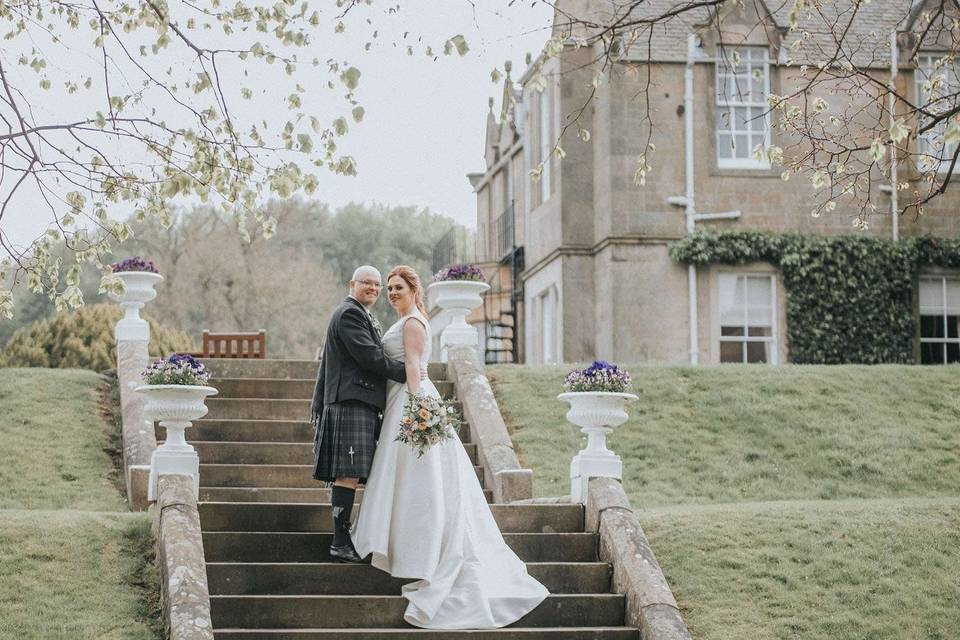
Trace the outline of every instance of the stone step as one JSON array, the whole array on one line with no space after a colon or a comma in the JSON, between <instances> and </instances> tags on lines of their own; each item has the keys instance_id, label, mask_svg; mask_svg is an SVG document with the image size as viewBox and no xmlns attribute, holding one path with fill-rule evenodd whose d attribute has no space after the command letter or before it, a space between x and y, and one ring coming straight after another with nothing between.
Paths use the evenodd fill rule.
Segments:
<instances>
[{"instance_id":1,"label":"stone step","mask_svg":"<svg viewBox=\"0 0 960 640\"><path fill-rule=\"evenodd\" d=\"M620 627L560 627L526 628L510 627L506 629L478 630L431 630L406 628L400 629L303 629L290 630L274 629L214 629L214 640L418 640L422 639L445 640L640 640L640 633L636 628Z\"/></svg>"},{"instance_id":2,"label":"stone step","mask_svg":"<svg viewBox=\"0 0 960 640\"><path fill-rule=\"evenodd\" d=\"M206 400L208 412L205 418L210 419L282 420L309 420L310 414L310 399L275 399L253 398L225 398L211 397Z\"/></svg>"},{"instance_id":3,"label":"stone step","mask_svg":"<svg viewBox=\"0 0 960 640\"><path fill-rule=\"evenodd\" d=\"M283 503L294 502L299 503L330 504L331 489L326 488L238 487L209 487L201 486L199 500L214 502L270 502ZM492 491L485 489L484 494L488 503L492 501ZM359 488L357 494L357 505L362 501L363 489Z\"/></svg>"},{"instance_id":4,"label":"stone step","mask_svg":"<svg viewBox=\"0 0 960 640\"><path fill-rule=\"evenodd\" d=\"M313 465L275 464L230 464L200 463L200 484L209 487L290 487L317 488L318 481L312 477ZM484 468L476 464L474 468L482 487L484 479Z\"/></svg>"},{"instance_id":5,"label":"stone step","mask_svg":"<svg viewBox=\"0 0 960 640\"><path fill-rule=\"evenodd\" d=\"M202 464L310 464L314 463L314 446L312 441L304 443L247 442L189 441L197 451ZM477 466L477 448L475 444L469 443L463 445L473 465Z\"/></svg>"},{"instance_id":6,"label":"stone step","mask_svg":"<svg viewBox=\"0 0 960 640\"><path fill-rule=\"evenodd\" d=\"M249 359L208 358L200 359L211 375L211 381L215 382L216 378L263 378L316 379L319 364L318 360Z\"/></svg>"},{"instance_id":7,"label":"stone step","mask_svg":"<svg viewBox=\"0 0 960 640\"><path fill-rule=\"evenodd\" d=\"M210 384L219 390L218 398L264 398L287 399L312 399L315 383L313 378L300 379L290 378L212 378Z\"/></svg>"},{"instance_id":8,"label":"stone step","mask_svg":"<svg viewBox=\"0 0 960 640\"><path fill-rule=\"evenodd\" d=\"M402 616L409 602L402 596L264 596L210 596L212 627L281 629L323 627L332 629L343 628L385 628L408 627ZM551 595L535 609L515 623L519 627L598 626L618 626L624 623L624 596L616 594L566 595Z\"/></svg>"},{"instance_id":9,"label":"stone step","mask_svg":"<svg viewBox=\"0 0 960 640\"><path fill-rule=\"evenodd\" d=\"M401 586L414 580L396 578L368 564L350 565L334 563L223 563L209 562L205 565L210 595L395 595L401 593ZM527 563L528 573L544 585L552 594L580 594L605 593L610 591L610 565L602 562L586 563Z\"/></svg>"},{"instance_id":10,"label":"stone step","mask_svg":"<svg viewBox=\"0 0 960 640\"><path fill-rule=\"evenodd\" d=\"M310 412L310 399L231 398L209 397L206 401L208 412L204 418L210 420L236 419L255 420L293 420L298 421L309 420ZM458 402L451 402L452 406L462 413L462 404Z\"/></svg>"},{"instance_id":11,"label":"stone step","mask_svg":"<svg viewBox=\"0 0 960 640\"><path fill-rule=\"evenodd\" d=\"M312 399L315 385L315 379L271 378L217 378L210 381L211 385L219 390L218 398L254 398L277 399ZM451 399L454 394L454 386L452 382L446 381L433 381L436 387L444 399Z\"/></svg>"},{"instance_id":12,"label":"stone step","mask_svg":"<svg viewBox=\"0 0 960 640\"><path fill-rule=\"evenodd\" d=\"M251 359L207 358L201 360L210 373L212 379L223 378L269 378L292 379L316 379L319 361L313 360ZM447 379L447 368L445 363L428 363L428 374L430 379L435 381Z\"/></svg>"},{"instance_id":13,"label":"stone step","mask_svg":"<svg viewBox=\"0 0 960 640\"><path fill-rule=\"evenodd\" d=\"M328 562L332 533L328 532L258 532L236 531L204 531L202 535L206 561L211 562ZM597 534L574 532L570 533L503 533L504 540L524 562L593 562L597 560Z\"/></svg>"},{"instance_id":14,"label":"stone step","mask_svg":"<svg viewBox=\"0 0 960 640\"><path fill-rule=\"evenodd\" d=\"M312 424L306 420L257 420L235 419L212 419L204 418L193 422L192 426L185 432L189 441L275 442L313 442L315 433ZM463 423L459 430L461 440L466 444L471 442L469 424ZM155 428L155 436L159 442L165 439L165 430L157 424Z\"/></svg>"},{"instance_id":15,"label":"stone step","mask_svg":"<svg viewBox=\"0 0 960 640\"><path fill-rule=\"evenodd\" d=\"M199 506L202 531L239 531L330 532L332 526L331 505L302 504L201 502ZM583 531L583 507L577 504L552 504L548 505L530 504L493 504L490 508L501 531L513 533L528 532L542 532L555 533ZM201 481L203 484L203 473L201 469Z\"/></svg>"}]
</instances>

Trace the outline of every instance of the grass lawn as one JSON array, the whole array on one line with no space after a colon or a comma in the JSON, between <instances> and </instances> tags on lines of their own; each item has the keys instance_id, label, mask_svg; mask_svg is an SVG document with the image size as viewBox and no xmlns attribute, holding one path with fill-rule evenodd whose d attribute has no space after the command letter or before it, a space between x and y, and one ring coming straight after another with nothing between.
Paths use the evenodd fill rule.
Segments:
<instances>
[{"instance_id":1,"label":"grass lawn","mask_svg":"<svg viewBox=\"0 0 960 640\"><path fill-rule=\"evenodd\" d=\"M949 496L960 495L960 367L856 366L772 366L728 365L692 367L629 366L640 401L630 408L631 418L609 438L609 447L624 458L624 486L634 505L641 506L771 500ZM567 405L556 400L568 367L524 367L501 365L488 367L488 373L522 461L536 469L535 484L537 495L569 494L569 461L586 443L579 430L564 420Z\"/></svg>"},{"instance_id":2,"label":"grass lawn","mask_svg":"<svg viewBox=\"0 0 960 640\"><path fill-rule=\"evenodd\" d=\"M609 439L610 447L624 458L624 484L695 638L707 640L858 640L945 639L958 637L960 619L960 367L761 366L697 367L629 366L640 401L631 408L631 419ZM498 365L487 370L522 462L534 469L537 495L562 495L569 492L568 468L571 457L586 443L577 429L565 421L566 405L554 399L569 368Z\"/></svg>"},{"instance_id":3,"label":"grass lawn","mask_svg":"<svg viewBox=\"0 0 960 640\"><path fill-rule=\"evenodd\" d=\"M647 510L638 514L694 638L708 640L781 639L826 640L882 639L899 640L949 640L960 634L960 499L853 500L682 506Z\"/></svg>"},{"instance_id":4,"label":"grass lawn","mask_svg":"<svg viewBox=\"0 0 960 640\"><path fill-rule=\"evenodd\" d=\"M31 369L0 369L0 534L0 638L35 639L64 638L151 639L160 638L156 591L158 580L152 560L152 541L149 518L145 513L130 513L116 485L116 475L108 452L115 442L111 426L100 417L99 388L106 380L90 371Z\"/></svg>"}]
</instances>

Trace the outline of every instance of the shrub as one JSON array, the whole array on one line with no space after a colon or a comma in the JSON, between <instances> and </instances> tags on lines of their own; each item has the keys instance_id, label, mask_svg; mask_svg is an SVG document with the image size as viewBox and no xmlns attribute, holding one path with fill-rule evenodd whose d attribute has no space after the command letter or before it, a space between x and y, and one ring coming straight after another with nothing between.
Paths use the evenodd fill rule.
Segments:
<instances>
[{"instance_id":1,"label":"shrub","mask_svg":"<svg viewBox=\"0 0 960 640\"><path fill-rule=\"evenodd\" d=\"M0 353L0 366L11 367L81 368L99 371L116 367L116 345L113 333L116 322L123 316L123 310L116 305L103 303L85 306L73 311L62 313L36 322L15 332ZM166 327L145 316L150 326L151 339L148 350L152 354L164 355L176 351L190 351L194 349L192 339L185 332Z\"/></svg>"}]
</instances>

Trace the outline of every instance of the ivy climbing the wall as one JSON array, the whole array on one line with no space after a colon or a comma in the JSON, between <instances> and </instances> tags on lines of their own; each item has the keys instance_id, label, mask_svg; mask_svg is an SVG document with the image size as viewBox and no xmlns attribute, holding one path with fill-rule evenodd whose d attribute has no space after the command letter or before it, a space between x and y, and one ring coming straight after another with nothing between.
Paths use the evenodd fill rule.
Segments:
<instances>
[{"instance_id":1,"label":"ivy climbing the wall","mask_svg":"<svg viewBox=\"0 0 960 640\"><path fill-rule=\"evenodd\" d=\"M907 239L899 242L862 236L818 236L742 231L719 233L706 231L693 234L671 245L671 257L679 262L701 265L720 264L735 265L759 261L768 262L778 268L786 292L787 336L791 362L807 364L843 364L914 363L918 324L915 293L918 273L925 266L960 267L960 240L925 237Z\"/></svg>"}]
</instances>

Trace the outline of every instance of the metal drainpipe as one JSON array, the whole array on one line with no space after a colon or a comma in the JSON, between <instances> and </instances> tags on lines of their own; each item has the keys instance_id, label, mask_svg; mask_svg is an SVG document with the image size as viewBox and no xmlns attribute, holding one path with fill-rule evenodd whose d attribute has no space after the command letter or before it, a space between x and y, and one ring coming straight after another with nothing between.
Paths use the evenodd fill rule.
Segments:
<instances>
[{"instance_id":1,"label":"metal drainpipe","mask_svg":"<svg viewBox=\"0 0 960 640\"><path fill-rule=\"evenodd\" d=\"M696 38L694 34L689 34L687 41L687 57L685 73L685 93L684 97L685 133L686 224L687 234L693 234L695 226L694 176L693 113L694 100L693 93L693 81ZM697 270L695 264L688 264L688 284L690 364L695 365L699 363L698 329L697 298Z\"/></svg>"},{"instance_id":2,"label":"metal drainpipe","mask_svg":"<svg viewBox=\"0 0 960 640\"><path fill-rule=\"evenodd\" d=\"M891 185L891 208L892 238L894 242L898 241L899 234L898 225L898 181L896 143L891 140L891 151L890 155L891 167L890 171ZM894 29L890 35L890 81L889 108L891 123L893 119L896 99L894 95L896 78L898 74L898 55L896 37L897 33Z\"/></svg>"}]
</instances>

